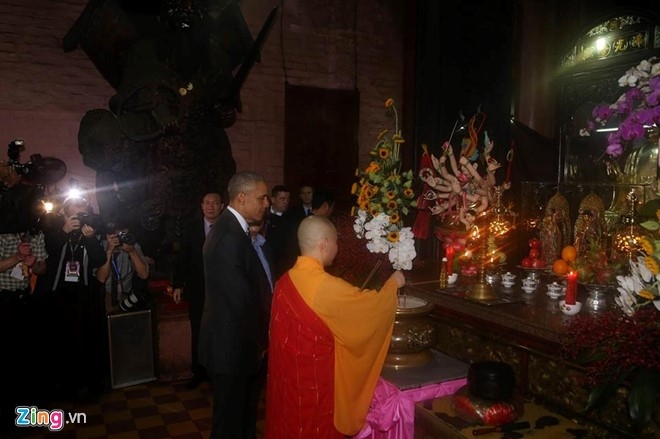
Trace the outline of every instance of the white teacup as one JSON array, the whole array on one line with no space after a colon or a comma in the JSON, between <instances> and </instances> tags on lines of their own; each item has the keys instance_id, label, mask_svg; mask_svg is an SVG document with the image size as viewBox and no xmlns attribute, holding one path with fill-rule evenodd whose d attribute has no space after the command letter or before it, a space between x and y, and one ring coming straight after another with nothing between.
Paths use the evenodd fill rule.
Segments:
<instances>
[{"instance_id":1,"label":"white teacup","mask_svg":"<svg viewBox=\"0 0 660 439\"><path fill-rule=\"evenodd\" d=\"M509 283L513 284L515 280L516 277L517 276L509 272L505 272L507 273L502 274L501 279L502 277L502 284Z\"/></svg>"},{"instance_id":2,"label":"white teacup","mask_svg":"<svg viewBox=\"0 0 660 439\"><path fill-rule=\"evenodd\" d=\"M522 280L522 287L525 291L529 290L533 290L537 288L539 283L537 280L529 277L526 278Z\"/></svg>"},{"instance_id":3,"label":"white teacup","mask_svg":"<svg viewBox=\"0 0 660 439\"><path fill-rule=\"evenodd\" d=\"M507 288L511 288L514 284L515 286L515 281L511 280L503 280L502 283L503 286Z\"/></svg>"},{"instance_id":4,"label":"white teacup","mask_svg":"<svg viewBox=\"0 0 660 439\"><path fill-rule=\"evenodd\" d=\"M558 282L554 282L552 283L547 285L547 295L551 297L552 299L556 299L560 296L561 296L563 291L563 287L562 285L557 283Z\"/></svg>"}]
</instances>

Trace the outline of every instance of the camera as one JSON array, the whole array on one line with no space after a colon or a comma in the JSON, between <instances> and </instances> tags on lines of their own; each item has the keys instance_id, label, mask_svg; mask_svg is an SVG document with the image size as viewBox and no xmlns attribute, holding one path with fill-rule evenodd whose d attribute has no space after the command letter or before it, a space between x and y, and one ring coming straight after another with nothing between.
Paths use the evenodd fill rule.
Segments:
<instances>
[{"instance_id":1,"label":"camera","mask_svg":"<svg viewBox=\"0 0 660 439\"><path fill-rule=\"evenodd\" d=\"M129 232L123 232L121 231L116 233L119 240L120 244L135 245L137 241L137 240L136 236Z\"/></svg>"},{"instance_id":2,"label":"camera","mask_svg":"<svg viewBox=\"0 0 660 439\"><path fill-rule=\"evenodd\" d=\"M81 212L76 216L80 222L81 226L87 225L98 231L102 228L102 221L100 215Z\"/></svg>"},{"instance_id":3,"label":"camera","mask_svg":"<svg viewBox=\"0 0 660 439\"><path fill-rule=\"evenodd\" d=\"M119 305L119 307L122 312L126 312L134 310L147 305L147 299L142 292L138 290L128 295Z\"/></svg>"}]
</instances>

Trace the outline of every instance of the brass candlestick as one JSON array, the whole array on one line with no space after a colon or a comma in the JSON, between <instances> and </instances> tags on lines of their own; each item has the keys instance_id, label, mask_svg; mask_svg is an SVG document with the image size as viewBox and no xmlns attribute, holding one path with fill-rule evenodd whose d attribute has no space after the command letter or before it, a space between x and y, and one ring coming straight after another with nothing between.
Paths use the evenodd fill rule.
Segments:
<instances>
[{"instance_id":1,"label":"brass candlestick","mask_svg":"<svg viewBox=\"0 0 660 439\"><path fill-rule=\"evenodd\" d=\"M474 284L468 292L468 298L483 301L491 301L497 298L491 286L486 281L486 269L488 261L488 231L489 227L482 227L478 241L481 246L479 250L481 260L478 277L478 281Z\"/></svg>"}]
</instances>

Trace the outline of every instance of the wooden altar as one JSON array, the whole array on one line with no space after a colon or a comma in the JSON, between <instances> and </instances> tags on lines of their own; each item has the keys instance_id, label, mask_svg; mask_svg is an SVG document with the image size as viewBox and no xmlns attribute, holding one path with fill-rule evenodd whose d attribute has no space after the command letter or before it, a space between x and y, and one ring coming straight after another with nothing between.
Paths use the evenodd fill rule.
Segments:
<instances>
[{"instance_id":1,"label":"wooden altar","mask_svg":"<svg viewBox=\"0 0 660 439\"><path fill-rule=\"evenodd\" d=\"M437 340L435 348L439 351L467 363L483 360L496 360L511 364L516 372L516 392L527 397L540 401L557 411L578 420L600 438L639 437L631 432L626 403L627 391L624 387L618 392L617 397L599 411L583 413L590 390L578 383L583 370L580 366L563 361L558 355L563 333L572 317L564 315L559 309L558 301L546 296L544 283L534 292L528 295L519 288L522 273L518 272L518 281L513 289L505 289L498 285L495 289L499 297L506 297L510 302L489 305L465 298L465 292L474 278L461 277L456 285L440 290L438 286L437 268L433 273L410 273L411 284L404 289L406 293L434 302L435 307L431 314L437 328ZM580 287L578 291L578 300L584 303L588 293ZM650 431L646 437L660 438L660 432ZM608 298L608 307L615 307L612 292ZM657 410L654 418L657 425L660 415ZM583 307L581 313L590 312Z\"/></svg>"}]
</instances>

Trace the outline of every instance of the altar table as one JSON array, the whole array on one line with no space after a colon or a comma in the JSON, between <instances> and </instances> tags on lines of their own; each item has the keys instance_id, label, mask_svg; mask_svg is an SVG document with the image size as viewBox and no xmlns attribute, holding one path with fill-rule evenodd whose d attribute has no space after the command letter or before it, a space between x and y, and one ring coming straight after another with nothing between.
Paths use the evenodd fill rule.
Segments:
<instances>
[{"instance_id":1,"label":"altar table","mask_svg":"<svg viewBox=\"0 0 660 439\"><path fill-rule=\"evenodd\" d=\"M465 385L468 365L443 354L436 353L435 361L418 369L418 373L412 368L401 372L395 371L384 372L378 381L364 428L352 439L414 439L414 429L415 407L417 402L453 394L460 388ZM416 380L415 376L419 376L420 383L416 386L409 381ZM397 381L397 385L391 381Z\"/></svg>"}]
</instances>

